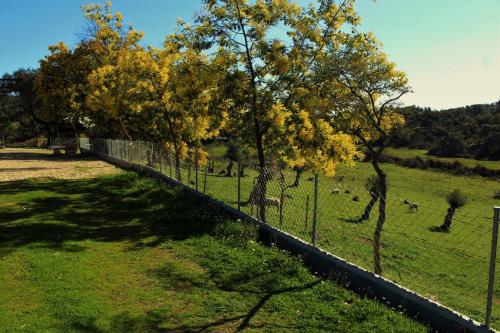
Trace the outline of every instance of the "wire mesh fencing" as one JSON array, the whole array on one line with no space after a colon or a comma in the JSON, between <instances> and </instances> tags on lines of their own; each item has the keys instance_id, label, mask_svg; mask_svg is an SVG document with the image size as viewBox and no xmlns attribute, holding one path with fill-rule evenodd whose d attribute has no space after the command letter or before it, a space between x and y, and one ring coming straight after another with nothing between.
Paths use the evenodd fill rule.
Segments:
<instances>
[{"instance_id":1,"label":"wire mesh fencing","mask_svg":"<svg viewBox=\"0 0 500 333\"><path fill-rule=\"evenodd\" d=\"M379 193L374 192L369 182L372 171L368 163L359 163L353 168L341 168L333 178L314 174L310 171L295 170L279 165L274 165L263 168L252 162L239 162L220 157L202 161L195 158L176 158L175 154L149 142L99 139L89 140L81 141L81 147L155 169L202 193L210 196L333 254L369 270L373 269L375 252L379 252L384 277L467 315L481 322L485 321L490 266L493 225L491 207L496 203L493 194L499 185L493 181L448 175L436 172L406 169L390 165L383 165L388 172L388 194L383 207ZM491 322L493 327L500 328L500 288L498 283L492 283ZM446 198L456 187L462 187L468 199L462 207L452 207ZM375 231L384 216L379 247L374 240ZM497 277L500 270L499 259L495 259Z\"/></svg>"}]
</instances>

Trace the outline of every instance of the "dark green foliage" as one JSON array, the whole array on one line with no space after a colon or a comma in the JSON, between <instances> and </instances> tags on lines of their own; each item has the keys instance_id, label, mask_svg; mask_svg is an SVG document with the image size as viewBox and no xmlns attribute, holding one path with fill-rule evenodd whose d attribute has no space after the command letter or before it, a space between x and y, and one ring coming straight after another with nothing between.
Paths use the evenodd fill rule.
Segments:
<instances>
[{"instance_id":1,"label":"dark green foliage","mask_svg":"<svg viewBox=\"0 0 500 333\"><path fill-rule=\"evenodd\" d=\"M500 170L496 170L488 168L482 165L478 164L473 167L467 166L458 161L452 161L450 162L437 159L427 158L424 159L420 157L403 158L384 154L380 156L380 162L385 163L390 163L405 167L425 170L432 169L446 172L458 175L477 175L490 178L500 178Z\"/></svg>"},{"instance_id":2,"label":"dark green foliage","mask_svg":"<svg viewBox=\"0 0 500 333\"><path fill-rule=\"evenodd\" d=\"M226 177L232 177L233 173L232 171L234 162L239 162L241 167L240 174L242 177L245 176L245 167L249 164L252 159L252 155L250 149L244 146L240 141L234 140L230 140L227 145L227 150L224 157L230 160L226 169Z\"/></svg>"},{"instance_id":3,"label":"dark green foliage","mask_svg":"<svg viewBox=\"0 0 500 333\"><path fill-rule=\"evenodd\" d=\"M464 193L458 189L455 189L447 195L446 199L451 208L457 209L462 207L466 204L467 200L467 199Z\"/></svg>"},{"instance_id":4,"label":"dark green foliage","mask_svg":"<svg viewBox=\"0 0 500 333\"><path fill-rule=\"evenodd\" d=\"M443 157L465 157L470 156L464 140L462 138L451 136L448 137L444 138L436 144L432 146L429 150L428 154Z\"/></svg>"},{"instance_id":5,"label":"dark green foliage","mask_svg":"<svg viewBox=\"0 0 500 333\"><path fill-rule=\"evenodd\" d=\"M406 122L405 126L396 132L390 143L395 147L404 147L424 149L430 149L430 153L438 156L457 157L473 157L481 159L500 160L500 106L500 102L489 104L474 105L439 111L412 106L401 109L401 113L405 116Z\"/></svg>"},{"instance_id":6,"label":"dark green foliage","mask_svg":"<svg viewBox=\"0 0 500 333\"><path fill-rule=\"evenodd\" d=\"M449 207L445 216L444 221L440 228L441 231L448 232L451 226L456 209L463 207L466 204L467 200L466 196L459 189L455 189L447 195L446 199L450 207Z\"/></svg>"},{"instance_id":7,"label":"dark green foliage","mask_svg":"<svg viewBox=\"0 0 500 333\"><path fill-rule=\"evenodd\" d=\"M234 140L232 140L228 142L227 146L227 150L225 156L228 159L232 161L237 162L241 160L242 156L242 147L240 143Z\"/></svg>"},{"instance_id":8,"label":"dark green foliage","mask_svg":"<svg viewBox=\"0 0 500 333\"><path fill-rule=\"evenodd\" d=\"M365 184L365 187L370 194L379 194L380 190L380 183L379 178L377 175L373 175L369 177L368 177Z\"/></svg>"}]
</instances>

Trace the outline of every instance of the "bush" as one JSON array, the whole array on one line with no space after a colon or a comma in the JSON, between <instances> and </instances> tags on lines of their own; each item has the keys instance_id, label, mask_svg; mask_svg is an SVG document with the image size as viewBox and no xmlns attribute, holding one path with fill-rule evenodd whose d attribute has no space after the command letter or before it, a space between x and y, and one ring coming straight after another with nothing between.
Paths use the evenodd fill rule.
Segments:
<instances>
[{"instance_id":1,"label":"bush","mask_svg":"<svg viewBox=\"0 0 500 333\"><path fill-rule=\"evenodd\" d=\"M464 157L468 155L468 151L465 143L463 139L458 137L450 136L451 137L444 138L438 143L433 146L429 149L428 154L431 155L443 157Z\"/></svg>"},{"instance_id":2,"label":"bush","mask_svg":"<svg viewBox=\"0 0 500 333\"><path fill-rule=\"evenodd\" d=\"M456 209L461 207L465 205L467 201L465 194L458 189L455 189L447 195L446 199L451 208Z\"/></svg>"},{"instance_id":3,"label":"bush","mask_svg":"<svg viewBox=\"0 0 500 333\"><path fill-rule=\"evenodd\" d=\"M376 175L372 175L368 177L365 184L365 187L370 194L376 194L380 193L380 184L379 177Z\"/></svg>"}]
</instances>

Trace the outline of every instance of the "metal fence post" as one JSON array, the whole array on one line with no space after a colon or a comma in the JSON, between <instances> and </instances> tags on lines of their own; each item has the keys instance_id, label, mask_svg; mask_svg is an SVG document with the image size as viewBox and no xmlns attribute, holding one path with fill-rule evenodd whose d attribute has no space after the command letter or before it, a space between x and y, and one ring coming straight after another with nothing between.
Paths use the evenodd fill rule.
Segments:
<instances>
[{"instance_id":1,"label":"metal fence post","mask_svg":"<svg viewBox=\"0 0 500 333\"><path fill-rule=\"evenodd\" d=\"M239 160L237 162L237 208L239 212L241 209L241 164Z\"/></svg>"},{"instance_id":2,"label":"metal fence post","mask_svg":"<svg viewBox=\"0 0 500 333\"><path fill-rule=\"evenodd\" d=\"M169 151L169 175L171 179L172 177L172 154L170 150Z\"/></svg>"},{"instance_id":3,"label":"metal fence post","mask_svg":"<svg viewBox=\"0 0 500 333\"><path fill-rule=\"evenodd\" d=\"M491 324L491 318L492 306L494 287L495 269L497 249L498 232L500 216L500 206L495 206L497 207L493 207L494 212L493 221L492 241L491 246L491 250L489 270L489 280L487 297L486 316L485 324L487 329L489 329Z\"/></svg>"},{"instance_id":4,"label":"metal fence post","mask_svg":"<svg viewBox=\"0 0 500 333\"><path fill-rule=\"evenodd\" d=\"M306 199L305 216L304 231L307 231L308 225L309 206L310 197L309 194L307 194Z\"/></svg>"},{"instance_id":5,"label":"metal fence post","mask_svg":"<svg viewBox=\"0 0 500 333\"><path fill-rule=\"evenodd\" d=\"M199 163L198 158L198 151L196 151L195 164L195 186L197 192L198 190L198 161Z\"/></svg>"},{"instance_id":6,"label":"metal fence post","mask_svg":"<svg viewBox=\"0 0 500 333\"><path fill-rule=\"evenodd\" d=\"M160 150L159 157L160 169L160 173L163 174L164 172L164 168L163 163L164 161L163 156L164 158L163 153L163 151Z\"/></svg>"},{"instance_id":7,"label":"metal fence post","mask_svg":"<svg viewBox=\"0 0 500 333\"><path fill-rule=\"evenodd\" d=\"M141 164L142 155L141 152L141 142L142 141L138 140L138 153L139 160L138 162L140 166Z\"/></svg>"},{"instance_id":8,"label":"metal fence post","mask_svg":"<svg viewBox=\"0 0 500 333\"><path fill-rule=\"evenodd\" d=\"M203 193L206 194L207 177L208 169L208 164L205 168L204 179L203 189Z\"/></svg>"},{"instance_id":9,"label":"metal fence post","mask_svg":"<svg viewBox=\"0 0 500 333\"><path fill-rule=\"evenodd\" d=\"M149 166L152 167L154 169L156 168L154 158L154 145L152 142L151 144L150 161L151 165Z\"/></svg>"},{"instance_id":10,"label":"metal fence post","mask_svg":"<svg viewBox=\"0 0 500 333\"><path fill-rule=\"evenodd\" d=\"M315 248L316 247L317 235L317 218L318 198L318 175L316 172L314 175L314 191L313 212L313 219L312 240L312 244Z\"/></svg>"}]
</instances>

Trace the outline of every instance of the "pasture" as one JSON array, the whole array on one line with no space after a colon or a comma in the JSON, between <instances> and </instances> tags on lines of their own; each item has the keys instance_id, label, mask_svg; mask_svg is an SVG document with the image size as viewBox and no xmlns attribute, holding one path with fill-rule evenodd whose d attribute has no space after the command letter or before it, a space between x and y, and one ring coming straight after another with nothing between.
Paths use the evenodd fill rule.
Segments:
<instances>
[{"instance_id":1,"label":"pasture","mask_svg":"<svg viewBox=\"0 0 500 333\"><path fill-rule=\"evenodd\" d=\"M300 261L274 248L265 247L256 242L256 230L247 224L232 220L205 203L173 188L157 184L134 174L114 171L112 175L63 179L36 178L0 182L0 327L3 332L230 332L238 331L267 332L289 331L294 332L425 332L426 328L401 314L375 301L361 298L332 281L312 275Z\"/></svg>"},{"instance_id":2,"label":"pasture","mask_svg":"<svg viewBox=\"0 0 500 333\"><path fill-rule=\"evenodd\" d=\"M429 155L427 155L427 150L421 149L397 148L393 148L389 147L385 149L385 154L401 158L410 158L419 157L423 159L430 159L439 160L451 163L457 161L461 163L467 167L475 167L476 165L480 165L493 170L500 170L500 161L477 160L475 159L452 157L448 158Z\"/></svg>"},{"instance_id":3,"label":"pasture","mask_svg":"<svg viewBox=\"0 0 500 333\"><path fill-rule=\"evenodd\" d=\"M500 204L499 200L493 198L494 192L500 190L499 182L479 177L462 177L434 171L411 169L385 163L382 168L388 173L389 185L387 219L382 235L382 264L385 277L470 316L480 321L484 319L492 225L492 206ZM376 205L368 221L360 222L359 218L369 200L369 195L364 186L366 179L374 173L370 164L358 162L354 167L341 167L334 178L320 176L318 207L318 246L332 253L368 269L372 269L372 238L378 212ZM267 208L267 222L305 240L311 241L312 205L314 191L311 173L304 173L299 187L287 190L288 198L283 201L283 224L280 228L278 210L271 206ZM225 177L219 174L226 168L227 161L216 160L215 174L207 175L206 188L207 194L232 205L237 206L237 177ZM468 199L467 205L457 211L450 233L436 232L435 228L442 224L448 207L445 196L454 189L459 189L465 193ZM247 201L257 172L247 169L247 176L241 178L241 201ZM493 317L494 327L500 325L500 284L496 283ZM274 180L268 183L267 197L280 198L280 181ZM284 172L287 185L293 182L295 174L289 170ZM418 210L410 212L404 200L418 204ZM203 190L204 170L199 172L199 191ZM251 207L243 202L242 209L251 214ZM306 208L309 195L308 225L306 226ZM183 180L187 182L188 174L184 169ZM215 152L220 155L224 150L220 147ZM353 201L354 196L359 197L359 201ZM191 174L191 187L194 178ZM340 193L331 194L338 189ZM497 263L497 275L500 268Z\"/></svg>"}]
</instances>

